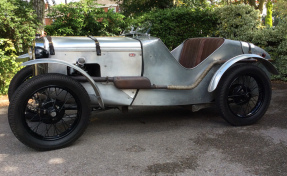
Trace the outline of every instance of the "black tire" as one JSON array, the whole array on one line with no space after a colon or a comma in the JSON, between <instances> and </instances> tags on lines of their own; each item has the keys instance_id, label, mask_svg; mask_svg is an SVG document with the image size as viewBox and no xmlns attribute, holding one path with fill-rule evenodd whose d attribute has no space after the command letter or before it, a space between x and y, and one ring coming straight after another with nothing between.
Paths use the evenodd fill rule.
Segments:
<instances>
[{"instance_id":1,"label":"black tire","mask_svg":"<svg viewBox=\"0 0 287 176\"><path fill-rule=\"evenodd\" d=\"M237 126L241 126L254 124L263 117L269 106L271 98L272 93L270 80L264 71L258 67L254 65L250 64L236 64L236 65L227 70L227 72L223 76L218 86L217 90L216 103L220 111L222 116L226 121L232 125Z\"/></svg>"},{"instance_id":2,"label":"black tire","mask_svg":"<svg viewBox=\"0 0 287 176\"><path fill-rule=\"evenodd\" d=\"M26 66L26 67L17 72L13 78L12 79L10 83L8 91L8 95L9 101L10 101L14 93L20 85L24 83L27 80L33 76L33 70L32 66Z\"/></svg>"},{"instance_id":3,"label":"black tire","mask_svg":"<svg viewBox=\"0 0 287 176\"><path fill-rule=\"evenodd\" d=\"M37 150L51 150L61 148L71 144L80 137L88 126L91 109L90 106L90 100L86 91L81 84L72 79L67 76L59 74L43 74L45 75L36 76L24 82L15 92L9 106L8 113L8 118L11 129L15 136L23 143L28 146Z\"/></svg>"}]
</instances>

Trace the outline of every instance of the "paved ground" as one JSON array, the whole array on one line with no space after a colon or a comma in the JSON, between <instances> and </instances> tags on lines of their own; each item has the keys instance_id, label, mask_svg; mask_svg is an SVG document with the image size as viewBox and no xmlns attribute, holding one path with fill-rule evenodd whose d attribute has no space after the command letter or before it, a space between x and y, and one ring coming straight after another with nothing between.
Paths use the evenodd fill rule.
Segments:
<instances>
[{"instance_id":1,"label":"paved ground","mask_svg":"<svg viewBox=\"0 0 287 176\"><path fill-rule=\"evenodd\" d=\"M115 175L221 175L287 175L287 84L274 84L273 99L270 107L264 118L257 124L246 127L232 127L222 120L215 108L210 108L194 113L179 107L165 108L135 108L126 114L113 110L93 115L93 120L84 135L73 145L67 148L54 151L44 152L35 151L21 144L13 135L7 123L7 107L4 102L0 108L0 175L106 175L110 176Z\"/></svg>"}]
</instances>

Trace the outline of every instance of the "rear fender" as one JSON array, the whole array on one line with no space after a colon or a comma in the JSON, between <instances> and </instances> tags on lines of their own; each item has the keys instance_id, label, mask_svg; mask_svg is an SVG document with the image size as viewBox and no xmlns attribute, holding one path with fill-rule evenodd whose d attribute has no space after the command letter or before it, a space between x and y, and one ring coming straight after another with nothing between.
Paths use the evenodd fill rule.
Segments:
<instances>
[{"instance_id":1,"label":"rear fender","mask_svg":"<svg viewBox=\"0 0 287 176\"><path fill-rule=\"evenodd\" d=\"M38 64L49 63L53 63L65 65L74 69L81 73L82 75L86 77L86 78L89 82L93 88L97 97L97 99L99 103L100 107L104 109L104 102L103 102L101 94L98 87L97 86L95 82L85 71L78 67L72 64L61 60L55 59L38 59L36 60L32 60L22 63L23 66L33 65Z\"/></svg>"},{"instance_id":2,"label":"rear fender","mask_svg":"<svg viewBox=\"0 0 287 176\"><path fill-rule=\"evenodd\" d=\"M261 63L270 73L278 75L278 71L276 69L269 61L258 55L252 54L241 54L243 55L239 55L227 61L218 69L214 75L211 80L208 88L208 92L213 92L217 87L221 79L224 74L231 66L240 61L245 60L250 60L254 59Z\"/></svg>"}]
</instances>

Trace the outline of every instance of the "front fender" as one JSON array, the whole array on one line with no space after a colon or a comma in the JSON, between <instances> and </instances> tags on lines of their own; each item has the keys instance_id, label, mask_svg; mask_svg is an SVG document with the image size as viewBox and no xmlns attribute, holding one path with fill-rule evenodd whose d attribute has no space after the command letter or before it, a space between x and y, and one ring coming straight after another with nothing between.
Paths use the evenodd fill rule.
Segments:
<instances>
[{"instance_id":1,"label":"front fender","mask_svg":"<svg viewBox=\"0 0 287 176\"><path fill-rule=\"evenodd\" d=\"M252 54L241 54L243 55L239 55L225 62L217 71L214 75L211 80L208 88L208 92L213 92L217 87L219 83L219 82L226 71L234 64L240 61L247 59L255 59L263 64L270 73L274 74L278 74L278 72L276 69L269 61L258 55Z\"/></svg>"},{"instance_id":2,"label":"front fender","mask_svg":"<svg viewBox=\"0 0 287 176\"><path fill-rule=\"evenodd\" d=\"M22 63L23 66L33 65L37 64L48 63L55 63L65 65L74 69L81 73L82 75L86 77L86 78L89 82L93 88L97 97L97 99L99 103L100 107L104 109L104 102L103 102L101 94L98 87L97 86L95 82L90 76L90 75L85 72L85 71L78 67L74 65L69 63L62 60L54 59L38 59L36 60L32 60Z\"/></svg>"}]
</instances>

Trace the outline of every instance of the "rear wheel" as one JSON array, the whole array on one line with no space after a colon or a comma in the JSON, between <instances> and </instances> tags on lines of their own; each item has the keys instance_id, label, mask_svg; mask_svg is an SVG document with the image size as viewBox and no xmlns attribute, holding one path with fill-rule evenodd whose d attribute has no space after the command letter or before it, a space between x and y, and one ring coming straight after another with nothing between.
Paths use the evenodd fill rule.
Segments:
<instances>
[{"instance_id":1,"label":"rear wheel","mask_svg":"<svg viewBox=\"0 0 287 176\"><path fill-rule=\"evenodd\" d=\"M258 67L254 65L248 64L239 64L230 68L224 75L221 80L217 89L217 95L216 102L221 112L223 118L228 122L233 125L237 126L250 125L260 120L267 110L269 106L271 98L271 86L270 81L268 77L263 70Z\"/></svg>"},{"instance_id":2,"label":"rear wheel","mask_svg":"<svg viewBox=\"0 0 287 176\"><path fill-rule=\"evenodd\" d=\"M40 150L50 150L64 147L71 144L83 134L89 122L90 110L90 100L86 91L81 84L64 75L56 74L47 74L43 75L37 76L28 80L19 87L15 93L9 107L8 114L9 123L12 131L19 140L26 145L32 148Z\"/></svg>"},{"instance_id":3,"label":"rear wheel","mask_svg":"<svg viewBox=\"0 0 287 176\"><path fill-rule=\"evenodd\" d=\"M17 88L27 80L33 76L33 70L32 66L26 66L26 67L17 72L11 81L9 86L8 93L8 97L10 101L12 97Z\"/></svg>"}]
</instances>

